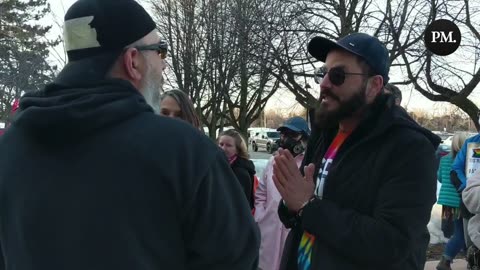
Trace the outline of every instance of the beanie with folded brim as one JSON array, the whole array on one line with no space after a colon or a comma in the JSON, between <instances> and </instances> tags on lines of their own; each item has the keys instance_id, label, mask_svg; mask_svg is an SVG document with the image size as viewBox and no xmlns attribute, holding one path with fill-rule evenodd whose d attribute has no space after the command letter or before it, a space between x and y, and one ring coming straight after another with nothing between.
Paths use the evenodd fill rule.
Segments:
<instances>
[{"instance_id":1,"label":"beanie with folded brim","mask_svg":"<svg viewBox=\"0 0 480 270\"><path fill-rule=\"evenodd\" d=\"M56 82L62 82L76 80L94 80L104 78L106 74L119 56L123 52L125 47L141 39L154 30L156 26L152 18L140 4L133 0L78 0L69 9L66 13L63 32L65 47L68 57L68 63L63 69L57 77Z\"/></svg>"}]
</instances>

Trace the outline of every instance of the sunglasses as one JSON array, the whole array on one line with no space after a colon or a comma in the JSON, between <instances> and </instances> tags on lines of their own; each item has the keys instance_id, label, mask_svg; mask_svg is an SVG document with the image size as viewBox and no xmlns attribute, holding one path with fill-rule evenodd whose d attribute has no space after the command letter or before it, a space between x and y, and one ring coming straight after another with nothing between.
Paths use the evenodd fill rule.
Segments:
<instances>
[{"instance_id":1,"label":"sunglasses","mask_svg":"<svg viewBox=\"0 0 480 270\"><path fill-rule=\"evenodd\" d=\"M356 75L369 76L373 76L372 74L360 73L351 73L345 72L343 68L341 67L336 67L332 68L328 71L326 67L323 67L316 69L314 75L314 79L317 84L320 84L322 79L328 74L329 78L330 81L333 85L338 86L342 85L345 81L346 75Z\"/></svg>"},{"instance_id":2,"label":"sunglasses","mask_svg":"<svg viewBox=\"0 0 480 270\"><path fill-rule=\"evenodd\" d=\"M285 129L283 129L279 132L286 137L289 137L292 138L296 137L301 133L293 131L289 129L283 128Z\"/></svg>"},{"instance_id":3,"label":"sunglasses","mask_svg":"<svg viewBox=\"0 0 480 270\"><path fill-rule=\"evenodd\" d=\"M163 41L158 42L160 43L155 44L138 46L134 47L135 48L140 51L150 50L154 51L158 51L157 52L161 58L161 59L165 59L167 56L168 50L168 46L167 42Z\"/></svg>"}]
</instances>

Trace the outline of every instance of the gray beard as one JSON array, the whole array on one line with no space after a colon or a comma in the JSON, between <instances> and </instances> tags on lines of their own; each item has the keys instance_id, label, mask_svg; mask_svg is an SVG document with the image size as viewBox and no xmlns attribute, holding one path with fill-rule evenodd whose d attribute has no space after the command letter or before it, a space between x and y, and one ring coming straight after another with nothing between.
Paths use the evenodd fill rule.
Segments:
<instances>
[{"instance_id":1,"label":"gray beard","mask_svg":"<svg viewBox=\"0 0 480 270\"><path fill-rule=\"evenodd\" d=\"M149 66L148 72L147 70L147 75L143 84L142 91L141 91L145 99L147 104L151 106L155 114L160 114L160 96L162 92L163 94L163 84L162 80L157 80L156 76L153 75L151 71L152 70Z\"/></svg>"}]
</instances>

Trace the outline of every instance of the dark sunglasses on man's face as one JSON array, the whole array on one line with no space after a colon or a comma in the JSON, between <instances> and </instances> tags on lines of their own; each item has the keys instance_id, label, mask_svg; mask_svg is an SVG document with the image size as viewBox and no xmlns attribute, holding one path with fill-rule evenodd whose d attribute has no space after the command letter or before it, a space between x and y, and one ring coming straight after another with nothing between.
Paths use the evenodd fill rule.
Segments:
<instances>
[{"instance_id":1,"label":"dark sunglasses on man's face","mask_svg":"<svg viewBox=\"0 0 480 270\"><path fill-rule=\"evenodd\" d=\"M368 76L372 76L371 74L361 73L346 73L342 67L336 67L332 68L328 71L326 67L322 67L315 70L314 78L316 83L320 84L322 79L328 74L329 78L330 81L333 85L338 86L342 85L345 81L346 75L357 75Z\"/></svg>"},{"instance_id":2,"label":"dark sunglasses on man's face","mask_svg":"<svg viewBox=\"0 0 480 270\"><path fill-rule=\"evenodd\" d=\"M161 59L165 59L167 57L168 49L168 44L164 41L160 41L159 43L155 44L148 45L144 45L133 47L140 51L149 50L157 51L157 52L161 58Z\"/></svg>"}]
</instances>

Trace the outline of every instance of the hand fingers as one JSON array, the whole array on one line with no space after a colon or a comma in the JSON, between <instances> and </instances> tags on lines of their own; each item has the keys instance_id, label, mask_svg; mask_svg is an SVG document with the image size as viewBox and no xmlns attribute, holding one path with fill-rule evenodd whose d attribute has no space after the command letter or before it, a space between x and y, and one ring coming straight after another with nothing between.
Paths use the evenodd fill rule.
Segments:
<instances>
[{"instance_id":1,"label":"hand fingers","mask_svg":"<svg viewBox=\"0 0 480 270\"><path fill-rule=\"evenodd\" d=\"M294 159L293 155L289 150L285 150L285 156L289 159L293 160Z\"/></svg>"},{"instance_id":2,"label":"hand fingers","mask_svg":"<svg viewBox=\"0 0 480 270\"><path fill-rule=\"evenodd\" d=\"M284 197L285 193L285 189L284 187L275 175L273 175L272 178L274 183L282 198Z\"/></svg>"},{"instance_id":3,"label":"hand fingers","mask_svg":"<svg viewBox=\"0 0 480 270\"><path fill-rule=\"evenodd\" d=\"M313 178L315 170L315 165L312 163L311 162L308 166L304 167L305 179L305 180L309 182L313 182Z\"/></svg>"},{"instance_id":4,"label":"hand fingers","mask_svg":"<svg viewBox=\"0 0 480 270\"><path fill-rule=\"evenodd\" d=\"M278 150L280 154L288 158L289 159L294 159L293 155L291 153L288 149L279 148Z\"/></svg>"},{"instance_id":5,"label":"hand fingers","mask_svg":"<svg viewBox=\"0 0 480 270\"><path fill-rule=\"evenodd\" d=\"M286 149L283 150L283 155L289 160L293 160L294 162L294 158L290 151Z\"/></svg>"},{"instance_id":6,"label":"hand fingers","mask_svg":"<svg viewBox=\"0 0 480 270\"><path fill-rule=\"evenodd\" d=\"M297 162L289 152L290 151L286 150L284 152L283 159L279 159L279 163L283 164L284 165L286 169L285 173L289 178L289 180L294 181L296 181L304 178L302 176L298 167Z\"/></svg>"},{"instance_id":7,"label":"hand fingers","mask_svg":"<svg viewBox=\"0 0 480 270\"><path fill-rule=\"evenodd\" d=\"M277 167L279 174L281 173L282 176L286 178L286 181L290 181L292 177L291 173L290 172L288 161L286 159L283 155L279 155L281 156L275 157L275 162L274 167ZM277 177L279 176L278 174Z\"/></svg>"},{"instance_id":8,"label":"hand fingers","mask_svg":"<svg viewBox=\"0 0 480 270\"><path fill-rule=\"evenodd\" d=\"M279 163L275 162L273 166L273 173L272 178L274 179L274 183L278 190L282 196L282 198L284 198L287 192L289 183L288 177L286 177L282 171L280 169L277 164Z\"/></svg>"}]
</instances>

